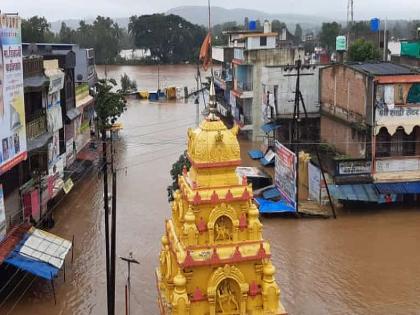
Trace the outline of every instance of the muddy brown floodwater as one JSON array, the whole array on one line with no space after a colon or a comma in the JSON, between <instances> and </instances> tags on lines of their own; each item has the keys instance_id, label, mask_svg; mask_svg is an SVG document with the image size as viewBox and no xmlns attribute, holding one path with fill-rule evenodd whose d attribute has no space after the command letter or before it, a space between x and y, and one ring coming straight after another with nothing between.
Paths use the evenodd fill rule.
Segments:
<instances>
[{"instance_id":1,"label":"muddy brown floodwater","mask_svg":"<svg viewBox=\"0 0 420 315\"><path fill-rule=\"evenodd\" d=\"M265 238L271 242L274 263L278 271L277 276L282 292L282 300L289 314L420 314L420 211L416 209L390 209L381 211L367 209L341 213L337 220L266 217L262 218ZM132 268L132 314L157 314L154 268L157 264L164 219L170 216L166 188L170 181L169 172L171 165L185 148L187 128L195 125L195 106L191 103L150 103L146 101L130 101L126 112L122 118L124 126L118 150L118 173L117 256L125 256L131 251L141 264ZM28 315L73 314L105 314L106 306L102 189L101 180L94 172L70 193L56 211L56 225L52 232L69 239L74 235L76 240L74 265L68 264L66 283L61 277L56 280L57 302L55 306L48 282L36 280L20 301L16 295L2 312L6 313L17 303L11 314ZM136 79L139 87L149 89L157 89L157 67L129 66L114 66L107 69L109 77L119 78L124 72ZM191 66L161 66L161 85L195 86L195 68ZM126 264L117 260L117 314L124 314L124 289L126 274ZM104 67L99 67L99 73L103 75Z\"/></svg>"}]
</instances>

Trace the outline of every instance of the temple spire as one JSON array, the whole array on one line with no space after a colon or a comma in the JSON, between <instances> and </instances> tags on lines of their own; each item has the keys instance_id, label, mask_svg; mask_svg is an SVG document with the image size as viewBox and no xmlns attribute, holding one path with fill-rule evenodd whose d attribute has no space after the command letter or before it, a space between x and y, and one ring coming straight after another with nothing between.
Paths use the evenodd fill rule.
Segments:
<instances>
[{"instance_id":1,"label":"temple spire","mask_svg":"<svg viewBox=\"0 0 420 315\"><path fill-rule=\"evenodd\" d=\"M219 120L219 118L217 116L218 109L217 108L217 104L215 90L214 82L214 78L212 75L211 79L209 93L209 114L208 119L211 120Z\"/></svg>"}]
</instances>

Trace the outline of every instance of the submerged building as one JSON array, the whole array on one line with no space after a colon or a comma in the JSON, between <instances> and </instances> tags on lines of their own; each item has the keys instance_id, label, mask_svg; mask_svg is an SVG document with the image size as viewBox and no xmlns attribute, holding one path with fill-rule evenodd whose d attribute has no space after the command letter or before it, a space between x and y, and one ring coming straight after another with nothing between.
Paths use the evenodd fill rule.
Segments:
<instances>
[{"instance_id":1,"label":"submerged building","mask_svg":"<svg viewBox=\"0 0 420 315\"><path fill-rule=\"evenodd\" d=\"M160 310L161 314L287 314L280 302L280 290L274 278L275 269L270 260L270 244L262 238L262 225L259 219L259 212L253 201L252 186L243 178L237 175L236 168L241 164L240 147L237 139L238 127L228 129L215 114L214 88L212 85L209 115L196 130L188 130L188 157L191 163L190 171L185 168L178 180L180 188L174 194L174 200L172 204L172 218L166 221L160 257L160 264L156 271Z\"/></svg>"}]
</instances>

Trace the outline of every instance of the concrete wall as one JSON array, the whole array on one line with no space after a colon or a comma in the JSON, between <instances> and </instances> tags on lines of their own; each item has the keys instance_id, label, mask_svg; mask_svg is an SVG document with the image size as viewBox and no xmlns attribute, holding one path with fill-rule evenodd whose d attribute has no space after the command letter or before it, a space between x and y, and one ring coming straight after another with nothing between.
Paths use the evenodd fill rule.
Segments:
<instances>
[{"instance_id":1,"label":"concrete wall","mask_svg":"<svg viewBox=\"0 0 420 315\"><path fill-rule=\"evenodd\" d=\"M250 50L257 49L274 49L276 46L276 37L274 36L266 36L267 40L267 45L265 46L261 46L260 43L260 37L248 37L247 40L246 49Z\"/></svg>"},{"instance_id":2,"label":"concrete wall","mask_svg":"<svg viewBox=\"0 0 420 315\"><path fill-rule=\"evenodd\" d=\"M285 70L285 66L263 67L261 81L265 85L267 90L271 93L274 93L274 86L278 85L277 102L277 115L292 115L294 111L294 105L296 81L296 76L286 76L289 75L296 75L297 71L295 70ZM308 70L305 66L301 71L302 75L300 82L301 91L305 102L307 112L311 114L319 114L320 110L319 99L319 66L311 66ZM301 108L302 112L303 114L303 108Z\"/></svg>"},{"instance_id":3,"label":"concrete wall","mask_svg":"<svg viewBox=\"0 0 420 315\"><path fill-rule=\"evenodd\" d=\"M294 64L301 56L302 60L304 56L304 49L284 48L277 48L275 49L253 50L245 50L245 62L253 65L253 100L252 111L253 121L252 140L254 141L259 139L263 134L261 127L263 123L261 110L263 93L261 81L262 77L262 69L267 65L281 65Z\"/></svg>"}]
</instances>

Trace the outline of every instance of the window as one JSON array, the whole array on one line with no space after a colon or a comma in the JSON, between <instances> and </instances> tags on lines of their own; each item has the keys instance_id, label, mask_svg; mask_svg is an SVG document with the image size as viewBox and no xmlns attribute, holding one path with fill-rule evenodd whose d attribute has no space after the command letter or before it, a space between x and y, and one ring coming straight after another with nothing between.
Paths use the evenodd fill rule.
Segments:
<instances>
[{"instance_id":1,"label":"window","mask_svg":"<svg viewBox=\"0 0 420 315\"><path fill-rule=\"evenodd\" d=\"M260 46L267 46L267 38L266 36L262 36L261 38L260 36Z\"/></svg>"},{"instance_id":2,"label":"window","mask_svg":"<svg viewBox=\"0 0 420 315\"><path fill-rule=\"evenodd\" d=\"M391 147L390 145L391 156L411 156L415 155L415 132L413 132L409 135L406 134L403 128L399 128L396 132L391 138Z\"/></svg>"},{"instance_id":3,"label":"window","mask_svg":"<svg viewBox=\"0 0 420 315\"><path fill-rule=\"evenodd\" d=\"M387 128L382 128L376 138L376 156L379 157L386 157L390 156L390 148L389 150L391 137L386 129Z\"/></svg>"}]
</instances>

